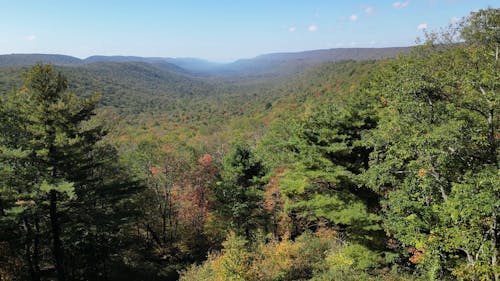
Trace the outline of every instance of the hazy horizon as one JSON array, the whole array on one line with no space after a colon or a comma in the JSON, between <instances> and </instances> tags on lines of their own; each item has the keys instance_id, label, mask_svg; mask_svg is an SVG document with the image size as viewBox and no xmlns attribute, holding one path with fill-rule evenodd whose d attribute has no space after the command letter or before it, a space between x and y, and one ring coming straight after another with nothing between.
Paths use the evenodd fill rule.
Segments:
<instances>
[{"instance_id":1,"label":"hazy horizon","mask_svg":"<svg viewBox=\"0 0 500 281\"><path fill-rule=\"evenodd\" d=\"M134 55L135 54L128 55L112 54L108 55L96 54L84 57L74 56L69 54L57 53L0 53L0 56L9 55L57 55L68 56L76 58L83 60L93 57L100 57L98 56L107 57L131 57L150 58L173 59L197 59L212 63L229 63L234 62L239 60L252 59L264 55L276 54L295 53L309 52L326 50L341 49L374 49L397 48L402 48L416 46L415 45L403 46L398 46L376 47L345 47L333 48L317 49L313 49L293 51L280 51L269 53L258 54L252 57L245 57L237 58L230 60L223 61L219 60L211 60L206 58L189 56L180 57L158 56L152 57L148 56Z\"/></svg>"},{"instance_id":2,"label":"hazy horizon","mask_svg":"<svg viewBox=\"0 0 500 281\"><path fill-rule=\"evenodd\" d=\"M189 0L180 2L158 1L91 1L71 2L56 0L44 1L3 2L0 11L0 53L62 54L84 59L92 55L188 58L198 58L215 62L228 62L270 53L299 52L319 49L404 47L414 45L416 38L424 35L424 30L437 30L468 15L471 11L499 5L500 0L443 0L341 1L290 1L284 2L275 0L235 3L228 0L212 1Z\"/></svg>"}]
</instances>

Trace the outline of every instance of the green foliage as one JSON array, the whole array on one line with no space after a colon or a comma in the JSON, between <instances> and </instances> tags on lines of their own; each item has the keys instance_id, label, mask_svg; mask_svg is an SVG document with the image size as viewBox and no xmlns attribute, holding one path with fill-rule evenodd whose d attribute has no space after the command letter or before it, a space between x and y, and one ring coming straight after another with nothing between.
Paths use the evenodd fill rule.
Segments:
<instances>
[{"instance_id":1,"label":"green foliage","mask_svg":"<svg viewBox=\"0 0 500 281\"><path fill-rule=\"evenodd\" d=\"M345 269L354 268L361 270L366 270L371 269L377 267L380 263L380 256L370 250L362 245L356 244L352 244L346 246L340 250L334 252L328 255L326 259L332 269L336 269L341 270Z\"/></svg>"},{"instance_id":2,"label":"green foliage","mask_svg":"<svg viewBox=\"0 0 500 281\"><path fill-rule=\"evenodd\" d=\"M73 279L78 280L171 280L216 280L499 280L498 213L500 207L499 132L499 9L479 10L443 33L428 33L424 45L415 48L411 54L389 61L346 62L321 64L297 74L293 67L271 77L263 74L296 65L264 57L248 64L256 77L225 76L209 79L190 77L164 65L145 63L101 63L59 67L71 79L67 80L50 66L37 65L25 75L23 86L11 77L23 68L1 68L2 91L14 88L0 98L0 279L17 280ZM102 109L95 111L99 97L88 93L97 87L103 90Z\"/></svg>"},{"instance_id":3,"label":"green foliage","mask_svg":"<svg viewBox=\"0 0 500 281\"><path fill-rule=\"evenodd\" d=\"M443 48L431 41L411 55L394 61L385 73L375 81L372 88L382 101L379 111L379 124L367 139L374 147L371 157L370 168L365 174L366 181L375 190L387 198L383 203L385 216L384 221L388 232L411 251L410 261L425 272L426 278L443 280L451 277L467 280L481 278L488 281L498 278L496 259L498 252L496 223L500 199L498 195L498 184L489 184L490 180L498 182L498 147L496 137L500 120L498 116L498 82L500 78L494 53L496 48L490 29L500 16L497 10L492 9L473 14L462 23L462 33L465 43ZM435 35L428 40L437 40Z\"/></svg>"},{"instance_id":4,"label":"green foliage","mask_svg":"<svg viewBox=\"0 0 500 281\"><path fill-rule=\"evenodd\" d=\"M264 281L283 280L410 280L395 272L386 275L376 270L380 257L363 246L343 244L335 232L328 230L322 230L314 234L304 233L294 241L286 237L280 241L273 240L267 243L257 241L253 246L249 242L237 237L233 234L229 235L224 245L224 249L219 253L209 255L208 260L198 266L193 266L182 273L180 280L260 280Z\"/></svg>"},{"instance_id":5,"label":"green foliage","mask_svg":"<svg viewBox=\"0 0 500 281\"><path fill-rule=\"evenodd\" d=\"M287 134L278 142L274 140L274 149L283 156L279 156L283 161L274 165L288 167L280 180L281 194L287 198L285 205L285 211L303 227L302 231L309 228L315 228L322 223L345 231L352 239L371 240L370 233L381 229L378 224L379 218L370 208L376 208L378 201L377 196L363 186L357 176L367 168L368 157L371 148L361 141L361 136L374 127L376 123L372 118L373 113L366 102L355 96L341 106L326 105L321 107L313 114L298 122L290 122L285 129L277 127L277 130L288 130Z\"/></svg>"},{"instance_id":6,"label":"green foliage","mask_svg":"<svg viewBox=\"0 0 500 281\"><path fill-rule=\"evenodd\" d=\"M263 225L263 214L261 210L263 201L262 195L263 189L263 184L261 180L265 173L264 167L258 158L254 155L253 151L248 145L242 144L235 144L230 152L224 159L221 174L221 180L215 188L216 203L215 207L219 215L221 220L226 222L230 228L235 229L239 234L243 234L249 239L251 230L255 231L259 227Z\"/></svg>"},{"instance_id":7,"label":"green foliage","mask_svg":"<svg viewBox=\"0 0 500 281\"><path fill-rule=\"evenodd\" d=\"M24 259L26 272L34 280L45 278L40 266L47 264L54 267L60 281L70 277L92 279L99 275L108 275L107 269L97 264L120 262L115 257L119 250L113 247L117 243L120 230L132 217L133 209L130 204L127 211L119 210L138 185L129 181L121 167L116 166L116 151L99 142L105 134L101 127L90 120L98 100L98 95L82 100L67 90L67 80L49 65L36 65L24 76L24 86L19 90L3 96L1 102L0 169L2 176L0 180L0 223L14 235L1 233L0 238L17 249L16 255Z\"/></svg>"}]
</instances>

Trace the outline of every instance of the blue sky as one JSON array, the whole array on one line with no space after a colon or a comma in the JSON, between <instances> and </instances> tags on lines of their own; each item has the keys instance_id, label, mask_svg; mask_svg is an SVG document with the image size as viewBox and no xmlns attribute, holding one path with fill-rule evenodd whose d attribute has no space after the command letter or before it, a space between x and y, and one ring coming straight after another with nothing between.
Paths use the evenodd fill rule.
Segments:
<instances>
[{"instance_id":1,"label":"blue sky","mask_svg":"<svg viewBox=\"0 0 500 281\"><path fill-rule=\"evenodd\" d=\"M500 8L500 0L355 0L351 1L329 0L172 0L139 0L135 1L121 0L0 0L0 54L17 53L54 53L72 55L82 58L92 55L126 55L176 57L198 57L216 61L225 61L256 56L263 53L332 48L406 46L414 44L416 38L423 35L423 29L436 30L464 16L468 15L470 11L489 7Z\"/></svg>"}]
</instances>

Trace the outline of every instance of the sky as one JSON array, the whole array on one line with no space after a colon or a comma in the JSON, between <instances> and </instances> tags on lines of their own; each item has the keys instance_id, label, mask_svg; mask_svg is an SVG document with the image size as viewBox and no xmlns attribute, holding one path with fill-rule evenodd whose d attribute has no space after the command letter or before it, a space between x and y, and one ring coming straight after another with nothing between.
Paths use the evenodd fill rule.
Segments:
<instances>
[{"instance_id":1,"label":"sky","mask_svg":"<svg viewBox=\"0 0 500 281\"><path fill-rule=\"evenodd\" d=\"M93 55L130 55L156 57L196 57L214 61L226 62L241 58L248 58L267 53L300 51L318 49L360 47L385 47L414 45L417 38L423 36L425 30L436 31L467 15L472 11L489 7L500 8L500 0L293 0L78 0L0 0L0 54L21 53L39 53L62 54L83 58Z\"/></svg>"}]
</instances>

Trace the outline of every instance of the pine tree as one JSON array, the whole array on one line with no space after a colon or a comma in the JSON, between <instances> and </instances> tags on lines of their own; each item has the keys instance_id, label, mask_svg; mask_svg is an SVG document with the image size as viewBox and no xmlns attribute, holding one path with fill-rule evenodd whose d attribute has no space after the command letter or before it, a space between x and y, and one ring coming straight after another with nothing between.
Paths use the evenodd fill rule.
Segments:
<instances>
[{"instance_id":1,"label":"pine tree","mask_svg":"<svg viewBox=\"0 0 500 281\"><path fill-rule=\"evenodd\" d=\"M360 174L368 168L368 157L372 148L361 141L361 136L375 127L376 123L372 116L373 112L367 100L359 99L359 95L354 94L342 107L329 104L319 106L315 112L303 120L291 125L294 132L290 138L281 141L284 152L289 154L290 160L280 181L281 192L285 197L285 210L294 222L296 227L295 232L301 232L307 230L316 230L321 226L331 227L340 231L353 240L364 241L381 228L378 224L379 218L376 214L378 206L378 196L363 185L359 178ZM370 245L374 246L374 241L370 241Z\"/></svg>"},{"instance_id":2,"label":"pine tree","mask_svg":"<svg viewBox=\"0 0 500 281\"><path fill-rule=\"evenodd\" d=\"M215 188L216 203L215 207L221 220L227 223L229 227L248 238L250 237L251 230L256 230L263 225L264 214L263 213L263 184L261 180L265 173L264 167L258 158L254 155L253 151L248 145L239 143L234 145L230 153L225 157L223 167L221 173L221 180Z\"/></svg>"},{"instance_id":3,"label":"pine tree","mask_svg":"<svg viewBox=\"0 0 500 281\"><path fill-rule=\"evenodd\" d=\"M74 230L84 228L86 233L92 233L92 244L98 247L95 253L87 252L95 259L106 247L99 241L109 228L119 222L121 217L111 217L119 206L119 201L130 195L126 190L134 187L116 164L116 151L99 143L106 132L91 120L99 98L98 94L84 100L67 91L67 80L51 66L39 64L33 67L24 77L24 84L22 88L3 97L0 116L2 118L0 142L0 174L2 221L9 221L11 226L17 225L17 231L25 237L23 254L33 281L40 278L40 264L45 257L41 256L42 248L41 242L47 242L44 233L50 234L52 259L58 280L75 279L74 267L69 273L68 247L81 244L87 238ZM77 251L77 255L83 256L85 254ZM70 256L76 255L71 251Z\"/></svg>"}]
</instances>

